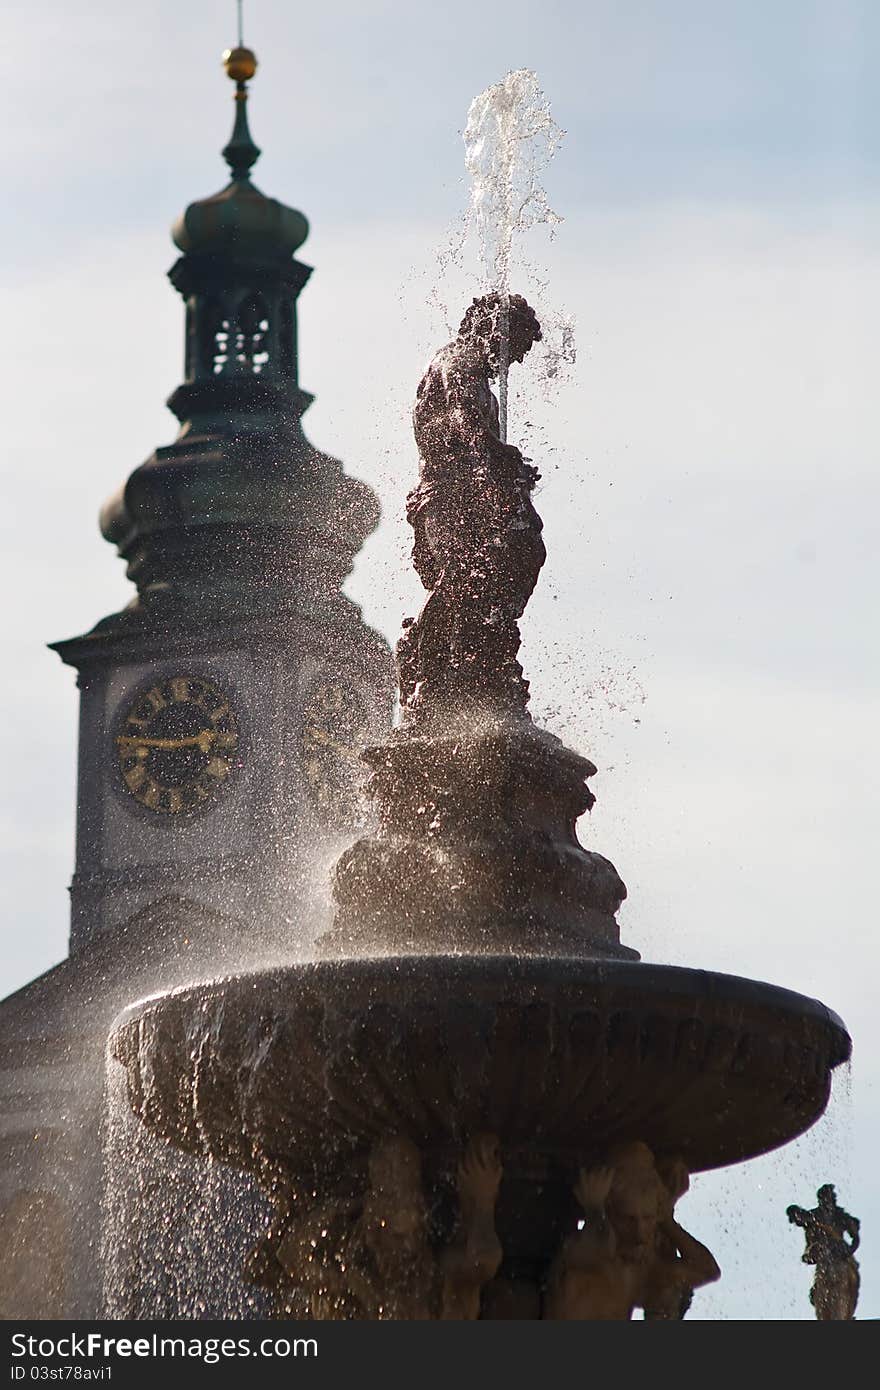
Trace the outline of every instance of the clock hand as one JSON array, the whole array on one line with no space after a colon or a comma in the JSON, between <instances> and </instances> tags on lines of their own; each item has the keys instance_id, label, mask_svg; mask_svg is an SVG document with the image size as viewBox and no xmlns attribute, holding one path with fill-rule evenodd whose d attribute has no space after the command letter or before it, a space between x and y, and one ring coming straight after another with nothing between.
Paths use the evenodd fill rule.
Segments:
<instances>
[{"instance_id":1,"label":"clock hand","mask_svg":"<svg viewBox=\"0 0 880 1390\"><path fill-rule=\"evenodd\" d=\"M208 729L202 731L196 735L178 738L164 738L141 736L119 736L116 741L120 747L146 747L164 750L170 750L186 747L199 747L200 751L207 754L218 735L216 730Z\"/></svg>"}]
</instances>

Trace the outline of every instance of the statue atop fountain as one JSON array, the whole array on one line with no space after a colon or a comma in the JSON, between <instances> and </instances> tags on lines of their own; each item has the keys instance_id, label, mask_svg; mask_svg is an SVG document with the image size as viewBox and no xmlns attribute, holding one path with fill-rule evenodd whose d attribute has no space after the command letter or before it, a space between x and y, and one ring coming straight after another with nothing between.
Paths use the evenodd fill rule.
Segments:
<instances>
[{"instance_id":1,"label":"statue atop fountain","mask_svg":"<svg viewBox=\"0 0 880 1390\"><path fill-rule=\"evenodd\" d=\"M537 951L554 942L616 958L637 958L637 952L621 945L615 915L627 891L610 861L580 846L573 827L595 800L585 783L597 768L532 723L527 710L528 686L517 658L521 638L518 625L545 559L542 524L530 497L540 474L518 449L500 439L498 405L489 383L498 370L502 335L509 334L508 361L521 363L542 333L536 315L523 296L493 294L473 300L455 339L435 355L419 385L412 419L420 457L420 481L407 500L407 517L414 530L413 564L430 595L416 620L407 619L397 651L402 724L389 741L362 754L371 772L369 793L378 814L378 833L363 838L340 859L335 875L336 922L321 947L344 954L372 949Z\"/></svg>"},{"instance_id":2,"label":"statue atop fountain","mask_svg":"<svg viewBox=\"0 0 880 1390\"><path fill-rule=\"evenodd\" d=\"M430 595L418 619L407 622L398 649L400 693L405 722L409 724L455 720L465 713L473 724L482 716L524 715L529 692L517 659L520 637L518 625L547 554L541 537L542 523L530 499L539 474L516 447L500 440L498 403L490 388L490 377L497 375L503 330L509 331L510 362L521 362L542 333L534 312L521 296L509 296L509 306L496 294L475 299L464 317L457 338L437 353L419 385L413 415L414 433L420 456L420 480L407 499L407 517L414 531L413 564Z\"/></svg>"},{"instance_id":3,"label":"statue atop fountain","mask_svg":"<svg viewBox=\"0 0 880 1390\"><path fill-rule=\"evenodd\" d=\"M860 1284L859 1266L854 1256L860 1242L860 1222L838 1205L834 1185L824 1184L817 1190L817 1207L806 1210L793 1204L786 1209L789 1222L802 1228L805 1233L805 1250L801 1260L816 1267L810 1298L817 1320L852 1320L855 1316Z\"/></svg>"}]
</instances>

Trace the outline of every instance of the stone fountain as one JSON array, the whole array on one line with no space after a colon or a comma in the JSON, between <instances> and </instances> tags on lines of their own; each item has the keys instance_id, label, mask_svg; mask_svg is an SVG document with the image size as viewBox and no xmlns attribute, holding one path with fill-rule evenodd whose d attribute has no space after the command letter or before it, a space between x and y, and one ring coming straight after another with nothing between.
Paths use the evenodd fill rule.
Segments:
<instances>
[{"instance_id":1,"label":"stone fountain","mask_svg":"<svg viewBox=\"0 0 880 1390\"><path fill-rule=\"evenodd\" d=\"M694 1289L720 1275L711 1252L676 1222L674 1208L692 1173L746 1160L795 1138L823 1114L834 1068L850 1056L850 1039L839 1017L815 1000L767 984L698 970L646 963L620 939L616 913L627 891L612 863L578 843L576 822L595 800L586 783L597 768L531 721L519 654L519 621L546 557L532 495L538 472L501 434L492 382L502 360L521 364L542 330L524 299L495 293L473 301L454 340L436 355L418 389L413 421L422 470L408 501L416 570L430 594L419 617L407 623L397 651L402 722L384 743L365 749L374 826L339 859L334 876L335 919L314 960L190 987L135 1005L114 1026L110 1054L125 1068L128 1100L137 1119L175 1147L245 1172L267 1192L276 1213L260 1243L243 1258L244 1278L269 1290L277 1317L336 1319L612 1319L684 1317Z\"/></svg>"}]
</instances>

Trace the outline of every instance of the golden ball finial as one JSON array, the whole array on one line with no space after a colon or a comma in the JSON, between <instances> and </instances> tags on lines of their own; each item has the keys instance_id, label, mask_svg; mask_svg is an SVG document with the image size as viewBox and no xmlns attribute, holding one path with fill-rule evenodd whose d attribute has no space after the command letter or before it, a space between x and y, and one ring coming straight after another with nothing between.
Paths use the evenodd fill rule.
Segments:
<instances>
[{"instance_id":1,"label":"golden ball finial","mask_svg":"<svg viewBox=\"0 0 880 1390\"><path fill-rule=\"evenodd\" d=\"M224 52L222 61L228 77L237 82L246 82L253 78L257 67L257 60L253 51L246 47L238 46Z\"/></svg>"}]
</instances>

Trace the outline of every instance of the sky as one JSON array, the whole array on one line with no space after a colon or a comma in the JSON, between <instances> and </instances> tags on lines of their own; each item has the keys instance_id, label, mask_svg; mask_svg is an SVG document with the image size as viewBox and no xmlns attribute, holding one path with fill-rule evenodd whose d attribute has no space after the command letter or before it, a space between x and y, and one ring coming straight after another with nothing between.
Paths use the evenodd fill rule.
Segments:
<instances>
[{"instance_id":1,"label":"sky","mask_svg":"<svg viewBox=\"0 0 880 1390\"><path fill-rule=\"evenodd\" d=\"M679 1215L718 1256L724 1279L697 1296L691 1317L809 1319L809 1272L784 1207L809 1204L825 1180L863 1224L861 1317L880 1317L880 1204L873 1175L880 1138L880 1030L870 985L880 962L867 893L877 834L877 439L873 339L880 308L877 94L867 69L880 37L880 11L868 0L665 0L404 3L246 1L245 35L261 61L249 104L260 188L306 212L312 231L300 254L316 270L300 301L301 383L317 397L304 422L310 438L375 487L385 513L348 586L369 620L392 640L420 600L401 509L418 467L408 417L418 377L481 284L473 244L462 240L468 196L461 138L470 98L513 68L533 68L566 135L545 180L560 226L522 238L512 287L576 322L577 362L561 383L528 362L512 382L511 436L537 464L549 558L522 629L535 716L597 763L596 805L581 837L615 862L629 888L620 931L647 958L765 979L822 999L845 1019L855 1042L851 1075L840 1075L828 1113L803 1140L743 1167L697 1177ZM163 403L182 375L182 307L164 277L175 256L167 228L188 201L220 189L233 107L218 57L235 38L233 0L80 7L7 1L17 62L5 78L13 134L4 142L6 210L2 223L4 433L2 767L0 862L6 902L0 995L17 987L64 956L73 847L76 717L74 676L44 644L85 630L130 597L121 563L97 532L97 507L175 426Z\"/></svg>"}]
</instances>

